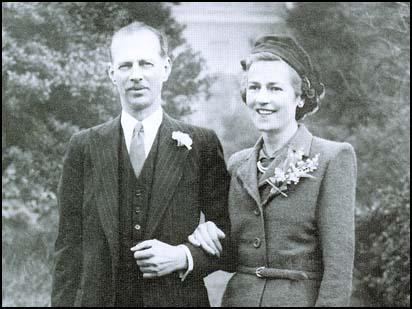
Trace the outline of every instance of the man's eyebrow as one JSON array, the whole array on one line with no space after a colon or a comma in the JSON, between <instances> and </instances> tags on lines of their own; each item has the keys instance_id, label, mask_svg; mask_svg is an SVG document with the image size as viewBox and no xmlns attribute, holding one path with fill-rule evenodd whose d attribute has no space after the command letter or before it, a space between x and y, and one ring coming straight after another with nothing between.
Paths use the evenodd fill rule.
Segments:
<instances>
[{"instance_id":1,"label":"man's eyebrow","mask_svg":"<svg viewBox=\"0 0 412 309\"><path fill-rule=\"evenodd\" d=\"M140 58L138 62L154 62L155 60L151 58L142 58L141 60Z\"/></svg>"}]
</instances>

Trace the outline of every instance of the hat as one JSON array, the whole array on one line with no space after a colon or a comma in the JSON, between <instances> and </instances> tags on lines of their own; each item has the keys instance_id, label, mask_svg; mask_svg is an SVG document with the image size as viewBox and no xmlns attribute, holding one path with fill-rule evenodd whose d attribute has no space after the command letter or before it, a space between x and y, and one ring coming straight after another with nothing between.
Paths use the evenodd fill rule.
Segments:
<instances>
[{"instance_id":1,"label":"hat","mask_svg":"<svg viewBox=\"0 0 412 309\"><path fill-rule=\"evenodd\" d=\"M302 79L307 81L309 85L308 86L313 89L313 95L319 97L323 95L324 91L324 85L320 82L318 73L315 70L309 56L303 48L292 38L287 36L268 35L260 38L256 41L252 50L251 53L254 54L262 52L268 52L276 55L290 65L298 74ZM246 70L246 61L241 61L243 69Z\"/></svg>"}]
</instances>

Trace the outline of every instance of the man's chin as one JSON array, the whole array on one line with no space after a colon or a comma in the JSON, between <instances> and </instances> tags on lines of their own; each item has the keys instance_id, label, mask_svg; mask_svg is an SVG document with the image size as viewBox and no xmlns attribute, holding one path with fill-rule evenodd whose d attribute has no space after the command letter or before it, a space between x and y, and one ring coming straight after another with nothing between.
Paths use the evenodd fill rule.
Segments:
<instances>
[{"instance_id":1,"label":"man's chin","mask_svg":"<svg viewBox=\"0 0 412 309\"><path fill-rule=\"evenodd\" d=\"M143 98L139 99L129 100L128 104L131 109L136 110L141 110L146 108L150 106L151 104L151 102L146 98Z\"/></svg>"}]
</instances>

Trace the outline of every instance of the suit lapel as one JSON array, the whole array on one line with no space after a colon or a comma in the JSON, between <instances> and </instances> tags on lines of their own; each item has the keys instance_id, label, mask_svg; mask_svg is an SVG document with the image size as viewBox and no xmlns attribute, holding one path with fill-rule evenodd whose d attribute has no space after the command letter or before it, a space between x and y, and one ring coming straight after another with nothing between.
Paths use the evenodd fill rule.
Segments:
<instances>
[{"instance_id":1,"label":"suit lapel","mask_svg":"<svg viewBox=\"0 0 412 309\"><path fill-rule=\"evenodd\" d=\"M260 207L261 201L259 192L258 188L257 169L257 164L258 153L263 141L261 136L258 141L247 158L240 166L237 171L236 175L242 182L244 187L248 193L255 201Z\"/></svg>"},{"instance_id":2,"label":"suit lapel","mask_svg":"<svg viewBox=\"0 0 412 309\"><path fill-rule=\"evenodd\" d=\"M119 207L118 203L119 199L118 186L118 152L120 140L120 115L118 117L97 129L94 133L92 140L91 151L94 169L93 168L94 178L96 181L96 195L98 211L102 225L104 231L111 251L113 273L116 274L116 265L118 264L119 242L118 238L119 228Z\"/></svg>"},{"instance_id":3,"label":"suit lapel","mask_svg":"<svg viewBox=\"0 0 412 309\"><path fill-rule=\"evenodd\" d=\"M173 131L182 131L185 133L183 128L180 127L179 123L168 116L164 114L163 120L158 133L159 140L157 158L155 165L150 207L148 212L147 229L146 227L145 239L151 239L153 236L165 212L182 176L184 166L189 150L184 146L177 146L177 142L171 138Z\"/></svg>"}]
</instances>

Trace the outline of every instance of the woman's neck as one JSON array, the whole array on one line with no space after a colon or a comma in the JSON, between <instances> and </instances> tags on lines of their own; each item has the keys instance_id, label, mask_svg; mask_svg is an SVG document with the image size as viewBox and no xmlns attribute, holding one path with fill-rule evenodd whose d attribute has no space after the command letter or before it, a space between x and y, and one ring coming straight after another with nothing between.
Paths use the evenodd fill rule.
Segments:
<instances>
[{"instance_id":1,"label":"woman's neck","mask_svg":"<svg viewBox=\"0 0 412 309\"><path fill-rule=\"evenodd\" d=\"M275 131L264 131L262 135L263 135L263 138L266 152L270 155L281 148L288 143L293 136L296 132L298 128L298 125L296 121L290 123L287 127L282 129L283 130Z\"/></svg>"}]
</instances>

